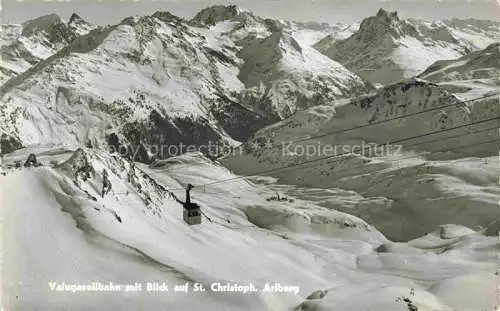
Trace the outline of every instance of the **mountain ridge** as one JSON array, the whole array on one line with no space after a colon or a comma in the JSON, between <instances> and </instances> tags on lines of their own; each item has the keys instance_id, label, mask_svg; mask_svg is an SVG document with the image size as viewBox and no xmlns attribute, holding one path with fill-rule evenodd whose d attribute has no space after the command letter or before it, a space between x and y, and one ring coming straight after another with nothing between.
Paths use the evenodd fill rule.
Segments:
<instances>
[{"instance_id":1,"label":"mountain ridge","mask_svg":"<svg viewBox=\"0 0 500 311\"><path fill-rule=\"evenodd\" d=\"M136 148L146 144L152 146L169 141L176 144L180 138L192 141L188 124L197 124L196 136L206 137L195 143L206 144L210 141L233 145L237 143L232 136L242 140L259 127L291 114L308 103L305 98L324 100L345 97L367 90L370 86L338 64L326 58L311 48L301 46L292 36L281 33L282 23L254 18L249 25L245 21L216 24L220 29L190 26L189 22L164 12L157 12L150 16L125 18L119 24L96 28L76 38L55 53L2 84L0 91L6 103L23 109L25 114L6 115L12 135L27 144L45 143L44 130L54 131L51 122L61 118L61 114L50 109L59 105L78 105L72 101L87 103L81 108L91 114L101 111L108 115L99 122L99 127L118 127L116 131L94 132L99 137L88 137L90 132L75 135L58 120L56 127L67 134L59 135L59 142L72 144L94 139L91 145L104 146L110 134L121 136L119 140ZM278 84L271 81L262 88L260 84L247 87L238 78L243 69L246 48L259 41L259 36L277 41L266 48L271 51L298 49L298 54L290 58L278 53L279 71L283 78ZM61 87L68 90L71 99L55 103ZM246 116L247 120L239 120L247 126L239 129L234 126L237 122L228 112L240 116ZM324 76L309 71L308 66L320 62ZM131 129L133 125L146 130L142 138L136 139L138 131L124 130L123 125ZM47 117L43 130L29 120ZM116 112L121 124L103 124ZM121 85L124 75L135 78L127 82L129 91ZM333 89L327 95L316 84ZM169 132L168 136L155 134L161 128ZM105 78L109 75L119 77L118 80ZM75 119L69 115L63 113L65 119ZM175 122L184 124L181 131ZM72 22L77 23L80 19L73 17ZM30 105L26 105L26 98L30 98ZM45 112L34 111L32 106ZM211 135L201 135L205 130ZM284 81L286 88L280 86ZM138 104L141 108L132 108Z\"/></svg>"},{"instance_id":2,"label":"mountain ridge","mask_svg":"<svg viewBox=\"0 0 500 311\"><path fill-rule=\"evenodd\" d=\"M350 70L373 83L380 84L389 84L419 74L436 61L444 59L455 59L468 54L474 49L484 48L485 43L478 44L478 39L486 42L489 35L493 35L493 40L500 40L500 31L488 30L485 34L479 31L466 29L470 32L457 28L460 23L455 19L455 21L427 23L413 19L401 20L396 12L390 12L380 9L375 16L368 17L361 22L359 30L348 38L341 40L326 37L314 45L320 52L344 65ZM486 20L485 25L489 25Z\"/></svg>"}]
</instances>

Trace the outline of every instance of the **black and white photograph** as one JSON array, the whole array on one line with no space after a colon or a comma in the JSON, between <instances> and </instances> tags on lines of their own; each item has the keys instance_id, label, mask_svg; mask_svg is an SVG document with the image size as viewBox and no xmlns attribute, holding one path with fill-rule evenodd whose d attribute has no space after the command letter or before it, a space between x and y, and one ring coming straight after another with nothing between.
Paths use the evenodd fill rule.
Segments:
<instances>
[{"instance_id":1,"label":"black and white photograph","mask_svg":"<svg viewBox=\"0 0 500 311\"><path fill-rule=\"evenodd\" d=\"M0 311L500 311L500 0L3 0L0 5Z\"/></svg>"}]
</instances>

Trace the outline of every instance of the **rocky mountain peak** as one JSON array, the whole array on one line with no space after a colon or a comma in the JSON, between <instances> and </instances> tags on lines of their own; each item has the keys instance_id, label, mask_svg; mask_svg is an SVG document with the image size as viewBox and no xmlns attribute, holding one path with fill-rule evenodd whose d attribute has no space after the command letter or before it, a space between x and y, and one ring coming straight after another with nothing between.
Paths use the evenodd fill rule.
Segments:
<instances>
[{"instance_id":1,"label":"rocky mountain peak","mask_svg":"<svg viewBox=\"0 0 500 311\"><path fill-rule=\"evenodd\" d=\"M165 11L157 11L151 16L158 19L164 22L169 23L171 22L176 24L179 23L184 22L184 19L181 18L169 12Z\"/></svg>"},{"instance_id":2,"label":"rocky mountain peak","mask_svg":"<svg viewBox=\"0 0 500 311\"><path fill-rule=\"evenodd\" d=\"M241 15L241 14L246 11L242 9L235 5L215 5L206 8L197 13L195 17L191 20L191 23L199 25L214 25L220 22L233 19Z\"/></svg>"},{"instance_id":3,"label":"rocky mountain peak","mask_svg":"<svg viewBox=\"0 0 500 311\"><path fill-rule=\"evenodd\" d=\"M73 13L70 17L68 24L69 22L69 24L78 23L83 23L81 22L85 23L85 20L78 15L79 14Z\"/></svg>"},{"instance_id":4,"label":"rocky mountain peak","mask_svg":"<svg viewBox=\"0 0 500 311\"><path fill-rule=\"evenodd\" d=\"M389 12L381 8L380 8L376 15L377 18L385 20L395 20L399 21L399 19L397 11L391 12Z\"/></svg>"},{"instance_id":5,"label":"rocky mountain peak","mask_svg":"<svg viewBox=\"0 0 500 311\"><path fill-rule=\"evenodd\" d=\"M375 16L368 17L361 22L359 31L357 34L362 41L371 41L376 38L385 37L386 35L390 35L395 38L406 36L406 35L416 37L418 36L418 32L414 26L399 18L397 11L391 12L385 11L384 9L380 9Z\"/></svg>"},{"instance_id":6,"label":"rocky mountain peak","mask_svg":"<svg viewBox=\"0 0 500 311\"><path fill-rule=\"evenodd\" d=\"M85 20L77 14L73 13L70 17L70 18L67 25L71 31L75 33L78 37L85 34L96 28L97 27L93 25Z\"/></svg>"},{"instance_id":7,"label":"rocky mountain peak","mask_svg":"<svg viewBox=\"0 0 500 311\"><path fill-rule=\"evenodd\" d=\"M61 23L61 18L56 14L47 14L49 15L44 15L34 19L28 21L22 24L23 28L22 34L25 36L29 36L35 32L41 30L45 30L49 29L55 25Z\"/></svg>"}]
</instances>

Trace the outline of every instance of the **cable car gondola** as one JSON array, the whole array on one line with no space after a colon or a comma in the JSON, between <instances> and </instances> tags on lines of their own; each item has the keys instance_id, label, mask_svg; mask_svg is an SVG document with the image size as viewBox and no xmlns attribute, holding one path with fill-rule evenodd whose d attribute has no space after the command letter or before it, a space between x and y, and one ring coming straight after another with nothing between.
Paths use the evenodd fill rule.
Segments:
<instances>
[{"instance_id":1,"label":"cable car gondola","mask_svg":"<svg viewBox=\"0 0 500 311\"><path fill-rule=\"evenodd\" d=\"M201 224L201 209L199 205L190 201L190 190L195 187L194 186L190 184L188 184L186 190L186 201L182 203L183 205L183 218L186 223L190 225L194 225Z\"/></svg>"}]
</instances>

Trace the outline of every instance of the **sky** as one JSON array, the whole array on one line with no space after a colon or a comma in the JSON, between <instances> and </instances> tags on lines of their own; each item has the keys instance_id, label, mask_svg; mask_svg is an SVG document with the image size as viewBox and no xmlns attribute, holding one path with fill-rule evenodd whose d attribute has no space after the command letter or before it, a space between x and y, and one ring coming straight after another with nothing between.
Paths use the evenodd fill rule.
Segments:
<instances>
[{"instance_id":1,"label":"sky","mask_svg":"<svg viewBox=\"0 0 500 311\"><path fill-rule=\"evenodd\" d=\"M74 12L90 22L106 25L116 23L129 16L151 14L157 11L168 11L176 15L187 18L194 16L201 9L211 5L220 4L235 4L243 8L248 9L261 16L290 20L303 21L313 21L333 23L337 22L348 23L357 22L368 16L374 15L381 8L392 11L398 11L399 15L404 18L411 17L426 20L440 20L454 17L461 18L468 18L487 19L500 21L500 0L236 0L230 1L216 0L72 0L2 0L2 23L21 23L27 20L46 14L55 13L65 20Z\"/></svg>"}]
</instances>

